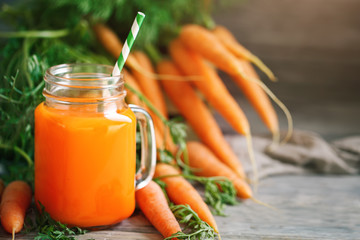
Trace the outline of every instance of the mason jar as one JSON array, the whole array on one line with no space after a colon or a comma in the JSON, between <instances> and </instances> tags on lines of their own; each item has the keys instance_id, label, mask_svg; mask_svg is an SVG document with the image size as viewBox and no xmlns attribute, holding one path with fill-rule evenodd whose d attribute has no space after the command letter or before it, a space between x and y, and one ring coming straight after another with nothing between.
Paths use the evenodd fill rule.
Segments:
<instances>
[{"instance_id":1,"label":"mason jar","mask_svg":"<svg viewBox=\"0 0 360 240\"><path fill-rule=\"evenodd\" d=\"M152 119L146 111L135 105L127 105L124 100L126 93L122 76L111 76L112 66L93 64L63 64L49 68L44 75L45 86L43 93L45 101L38 105L35 111L35 200L39 208L48 212L53 219L69 225L90 228L99 228L106 227L119 222L132 214L135 207L135 190L144 187L153 177L156 160L156 153L154 129ZM136 173L136 126L138 122L141 138L141 152L139 169Z\"/></svg>"}]
</instances>

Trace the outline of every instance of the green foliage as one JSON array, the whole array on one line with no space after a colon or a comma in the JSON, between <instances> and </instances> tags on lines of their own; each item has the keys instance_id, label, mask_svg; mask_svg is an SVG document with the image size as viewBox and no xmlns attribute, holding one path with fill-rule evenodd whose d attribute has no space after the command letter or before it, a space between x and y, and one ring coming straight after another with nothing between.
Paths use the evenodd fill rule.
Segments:
<instances>
[{"instance_id":1,"label":"green foliage","mask_svg":"<svg viewBox=\"0 0 360 240\"><path fill-rule=\"evenodd\" d=\"M228 179L224 177L203 177L191 175L183 174L176 174L174 175L165 175L158 177L154 179L163 189L166 194L165 189L166 185L161 179L170 177L174 177L181 176L189 180L194 181L200 183L204 186L204 192L205 202L210 205L214 213L214 214L218 215L225 216L224 211L225 205L234 205L238 203L236 199L236 190L232 182Z\"/></svg>"},{"instance_id":2,"label":"green foliage","mask_svg":"<svg viewBox=\"0 0 360 240\"><path fill-rule=\"evenodd\" d=\"M178 232L169 237L163 240L169 240L174 238L192 240L202 239L203 240L211 240L215 239L216 234L213 228L207 223L199 218L198 214L194 211L193 211L189 205L171 205L170 208L175 216L181 224L185 225L183 232Z\"/></svg>"},{"instance_id":3,"label":"green foliage","mask_svg":"<svg viewBox=\"0 0 360 240\"><path fill-rule=\"evenodd\" d=\"M37 236L34 237L34 240L75 240L76 235L84 234L88 231L82 229L78 227L72 227L70 228L58 221L56 221L50 217L50 216L45 210L44 206L40 202L41 209L41 213L37 211L36 215L35 222L31 219L27 218L25 223L26 231L27 232L33 231L37 232Z\"/></svg>"}]
</instances>

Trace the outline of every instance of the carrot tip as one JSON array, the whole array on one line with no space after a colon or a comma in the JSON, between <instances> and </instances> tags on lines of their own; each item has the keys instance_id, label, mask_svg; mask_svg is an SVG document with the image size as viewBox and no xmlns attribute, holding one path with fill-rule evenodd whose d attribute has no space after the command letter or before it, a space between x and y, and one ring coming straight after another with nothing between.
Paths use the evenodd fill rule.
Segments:
<instances>
[{"instance_id":1,"label":"carrot tip","mask_svg":"<svg viewBox=\"0 0 360 240\"><path fill-rule=\"evenodd\" d=\"M15 228L13 228L12 233L12 240L15 240Z\"/></svg>"}]
</instances>

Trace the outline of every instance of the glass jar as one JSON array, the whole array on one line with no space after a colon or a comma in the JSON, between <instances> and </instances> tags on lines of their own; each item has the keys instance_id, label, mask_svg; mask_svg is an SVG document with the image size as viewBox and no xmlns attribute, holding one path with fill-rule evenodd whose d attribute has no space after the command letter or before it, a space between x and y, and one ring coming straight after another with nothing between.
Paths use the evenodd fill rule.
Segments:
<instances>
[{"instance_id":1,"label":"glass jar","mask_svg":"<svg viewBox=\"0 0 360 240\"><path fill-rule=\"evenodd\" d=\"M62 64L48 69L44 75L45 85L43 93L46 100L35 109L35 200L39 207L43 205L52 218L66 224L79 227L96 228L110 226L128 217L133 213L135 206L135 190L144 187L152 178L156 161L156 153L154 129L152 120L148 113L140 107L133 105L127 105L124 100L126 93L122 76L111 76L112 66L93 64ZM136 122L139 122L142 143L141 160L140 168L136 174Z\"/></svg>"}]
</instances>

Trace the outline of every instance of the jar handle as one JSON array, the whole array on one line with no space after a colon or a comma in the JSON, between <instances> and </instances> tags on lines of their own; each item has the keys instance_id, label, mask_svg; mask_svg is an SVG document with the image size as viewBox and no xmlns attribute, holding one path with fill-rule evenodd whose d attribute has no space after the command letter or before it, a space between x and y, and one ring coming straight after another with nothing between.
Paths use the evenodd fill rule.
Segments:
<instances>
[{"instance_id":1,"label":"jar handle","mask_svg":"<svg viewBox=\"0 0 360 240\"><path fill-rule=\"evenodd\" d=\"M154 125L151 117L148 112L147 112L142 108L136 105L129 104L130 109L134 112L135 115L140 128L141 142L141 160L140 165L135 177L135 183L136 191L146 186L151 180L153 176L155 171L156 159L156 149L155 136Z\"/></svg>"}]
</instances>

